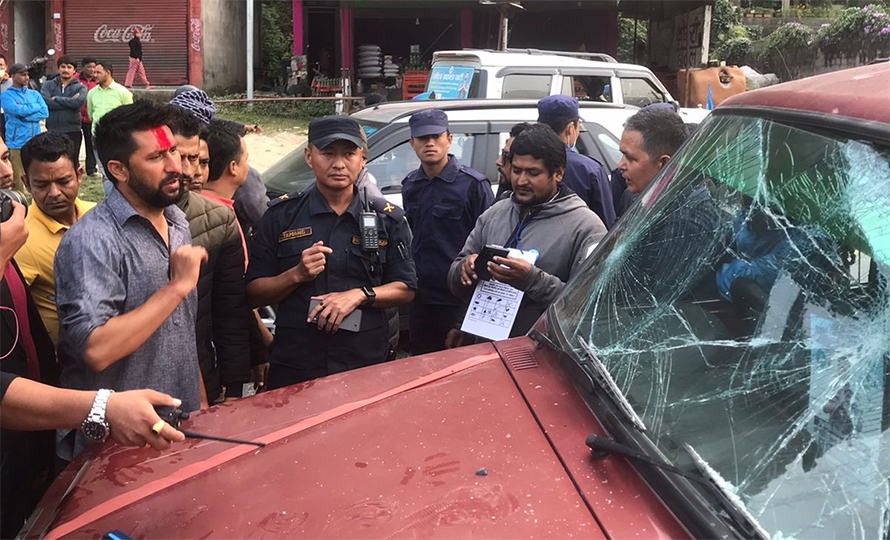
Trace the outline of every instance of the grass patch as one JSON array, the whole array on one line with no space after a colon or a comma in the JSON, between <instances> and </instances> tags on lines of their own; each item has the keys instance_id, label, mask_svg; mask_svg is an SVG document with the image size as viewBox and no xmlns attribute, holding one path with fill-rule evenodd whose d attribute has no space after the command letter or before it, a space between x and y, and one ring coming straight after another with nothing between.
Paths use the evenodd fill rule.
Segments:
<instances>
[{"instance_id":1,"label":"grass patch","mask_svg":"<svg viewBox=\"0 0 890 540\"><path fill-rule=\"evenodd\" d=\"M281 131L294 131L307 132L309 120L291 118L260 113L248 110L245 106L238 106L218 105L217 110L216 117L244 124L254 124L259 125L262 129L264 134L270 134Z\"/></svg>"},{"instance_id":2,"label":"grass patch","mask_svg":"<svg viewBox=\"0 0 890 540\"><path fill-rule=\"evenodd\" d=\"M79 190L78 197L83 200L96 203L104 201L104 190L102 184L102 180L100 176L90 177L84 174Z\"/></svg>"}]
</instances>

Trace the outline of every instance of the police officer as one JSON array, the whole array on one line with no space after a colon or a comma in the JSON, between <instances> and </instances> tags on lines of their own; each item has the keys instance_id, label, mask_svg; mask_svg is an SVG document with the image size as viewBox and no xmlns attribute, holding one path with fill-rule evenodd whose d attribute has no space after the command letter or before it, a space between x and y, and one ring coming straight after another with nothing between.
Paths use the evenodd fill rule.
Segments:
<instances>
[{"instance_id":1,"label":"police officer","mask_svg":"<svg viewBox=\"0 0 890 540\"><path fill-rule=\"evenodd\" d=\"M300 193L286 195L272 201L251 241L247 293L252 306L278 304L277 329L270 360L269 387L277 388L331 374L387 361L390 355L388 326L383 310L407 304L413 299L417 281L411 254L411 235L402 210L381 198L367 198L353 186L363 165L361 128L355 120L346 117L330 116L312 120L304 159L315 174L316 183ZM344 322L353 312L359 312L360 322L355 332L350 323L356 315Z\"/></svg>"},{"instance_id":2,"label":"police officer","mask_svg":"<svg viewBox=\"0 0 890 540\"><path fill-rule=\"evenodd\" d=\"M565 173L562 182L584 200L587 204L601 219L607 228L611 228L616 220L616 215L609 174L599 162L572 149L580 136L580 118L578 101L572 97L561 95L552 95L541 99L538 103L539 122L546 124L552 128L567 147L567 161Z\"/></svg>"},{"instance_id":3,"label":"police officer","mask_svg":"<svg viewBox=\"0 0 890 540\"><path fill-rule=\"evenodd\" d=\"M409 322L412 354L423 354L444 349L447 335L464 311L462 302L452 295L448 287L447 276L450 265L461 249L478 218L491 204L494 198L491 185L483 174L463 165L448 151L452 142L446 114L439 109L428 109L415 113L409 120L412 146L422 165L406 177L402 185L402 194L408 220L414 235L412 250L417 269L418 283L417 297L411 306Z\"/></svg>"}]
</instances>

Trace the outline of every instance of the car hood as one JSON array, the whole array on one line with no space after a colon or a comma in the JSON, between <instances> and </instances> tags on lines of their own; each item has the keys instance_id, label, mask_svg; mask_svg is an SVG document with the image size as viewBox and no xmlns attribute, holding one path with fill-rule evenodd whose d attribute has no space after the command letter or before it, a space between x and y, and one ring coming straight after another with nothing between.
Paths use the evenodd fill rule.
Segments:
<instances>
[{"instance_id":1,"label":"car hood","mask_svg":"<svg viewBox=\"0 0 890 540\"><path fill-rule=\"evenodd\" d=\"M494 346L487 344L401 360L312 381L201 411L182 427L200 433L267 442L264 448L191 439L165 452L106 445L84 467L85 457L79 458L52 487L37 512L46 520L79 468L83 474L49 529L48 537L98 537L115 528L135 538L504 538L604 538L603 533L540 427Z\"/></svg>"}]
</instances>

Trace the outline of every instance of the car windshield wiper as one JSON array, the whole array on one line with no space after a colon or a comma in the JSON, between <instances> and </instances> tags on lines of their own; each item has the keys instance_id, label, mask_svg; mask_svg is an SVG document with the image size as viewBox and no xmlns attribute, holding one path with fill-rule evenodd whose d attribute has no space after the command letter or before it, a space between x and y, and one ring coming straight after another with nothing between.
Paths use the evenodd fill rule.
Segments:
<instances>
[{"instance_id":1,"label":"car windshield wiper","mask_svg":"<svg viewBox=\"0 0 890 540\"><path fill-rule=\"evenodd\" d=\"M614 381L606 367L602 363L587 343L582 339L578 337L577 341L586 353L589 360L589 366L596 381L612 399L630 422L638 429L643 432L646 432L646 427L618 386Z\"/></svg>"},{"instance_id":2,"label":"car windshield wiper","mask_svg":"<svg viewBox=\"0 0 890 540\"><path fill-rule=\"evenodd\" d=\"M652 457L611 439L592 434L585 441L595 459L601 459L611 454L618 454L630 459L643 462L681 476L706 488L719 502L721 506L732 521L748 538L757 538L765 540L769 540L770 536L747 510L741 501L727 489L726 482L687 444L683 444L681 448L687 453L699 472L692 472L686 471L662 460Z\"/></svg>"}]
</instances>

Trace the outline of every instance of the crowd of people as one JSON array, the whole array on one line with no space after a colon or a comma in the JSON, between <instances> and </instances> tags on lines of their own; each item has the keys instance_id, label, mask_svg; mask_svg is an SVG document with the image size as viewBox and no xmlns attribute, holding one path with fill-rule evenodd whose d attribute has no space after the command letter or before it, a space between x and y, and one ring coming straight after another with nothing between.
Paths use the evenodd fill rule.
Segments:
<instances>
[{"instance_id":1,"label":"crowd of people","mask_svg":"<svg viewBox=\"0 0 890 540\"><path fill-rule=\"evenodd\" d=\"M32 199L28 208L12 202L12 215L0 225L2 365L2 537L14 536L55 474L85 448L110 436L120 443L163 449L184 437L160 419L153 407L176 406L187 412L260 392L394 359L399 307L408 307L411 354L423 354L482 340L459 330L477 276L476 259L489 244L538 254L536 264L514 257L494 257L486 266L493 279L525 292L511 336L526 334L620 215L622 203L644 189L687 135L681 119L672 110L643 110L629 120L620 147L624 157L611 175L597 162L572 150L581 128L578 104L572 97L552 96L539 101L539 123L515 125L497 159L500 179L496 196L484 175L460 163L449 151L452 139L445 111L423 109L410 118L411 144L421 165L403 181L404 210L383 199L366 170L367 140L361 126L350 117L328 116L310 122L305 158L317 181L307 189L267 202L260 174L250 167L244 126L216 118L212 101L197 87L181 87L169 104L133 103L131 93L113 81L111 65L85 58L79 75L72 59L59 58L59 77L36 92L27 89L27 76L11 66L12 87L2 94L7 136L0 148L0 187L27 190ZM78 154L86 142L86 174L92 167L105 178L105 200L95 205L77 197L85 171ZM277 315L274 339L255 309L275 305Z\"/></svg>"}]
</instances>

